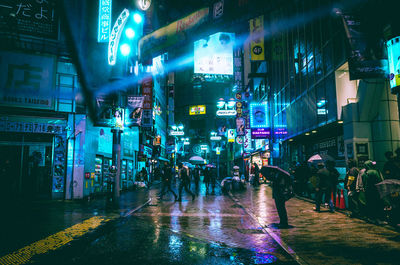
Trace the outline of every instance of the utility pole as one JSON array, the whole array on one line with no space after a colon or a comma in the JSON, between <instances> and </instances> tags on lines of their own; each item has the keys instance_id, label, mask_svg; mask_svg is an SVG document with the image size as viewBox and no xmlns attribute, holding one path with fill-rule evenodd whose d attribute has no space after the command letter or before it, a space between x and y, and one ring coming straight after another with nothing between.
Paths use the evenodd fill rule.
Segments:
<instances>
[{"instance_id":1,"label":"utility pole","mask_svg":"<svg viewBox=\"0 0 400 265\"><path fill-rule=\"evenodd\" d=\"M113 201L116 201L120 196L120 186L121 156L121 138L122 130L118 128L114 128L112 129L113 137L112 160L113 165L115 165L117 169L116 175L114 181L114 186Z\"/></svg>"}]
</instances>

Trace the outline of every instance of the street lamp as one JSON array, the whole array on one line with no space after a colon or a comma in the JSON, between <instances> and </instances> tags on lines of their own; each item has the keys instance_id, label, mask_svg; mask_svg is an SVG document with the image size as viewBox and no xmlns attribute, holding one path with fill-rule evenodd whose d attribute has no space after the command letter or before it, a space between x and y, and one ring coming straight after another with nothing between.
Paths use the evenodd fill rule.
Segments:
<instances>
[{"instance_id":1,"label":"street lamp","mask_svg":"<svg viewBox=\"0 0 400 265\"><path fill-rule=\"evenodd\" d=\"M125 35L126 35L128 39L133 39L135 36L135 31L131 28L127 28L125 31Z\"/></svg>"},{"instance_id":2,"label":"street lamp","mask_svg":"<svg viewBox=\"0 0 400 265\"><path fill-rule=\"evenodd\" d=\"M129 45L125 43L126 44L123 44L121 45L120 50L123 56L128 56L130 53L131 49Z\"/></svg>"}]
</instances>

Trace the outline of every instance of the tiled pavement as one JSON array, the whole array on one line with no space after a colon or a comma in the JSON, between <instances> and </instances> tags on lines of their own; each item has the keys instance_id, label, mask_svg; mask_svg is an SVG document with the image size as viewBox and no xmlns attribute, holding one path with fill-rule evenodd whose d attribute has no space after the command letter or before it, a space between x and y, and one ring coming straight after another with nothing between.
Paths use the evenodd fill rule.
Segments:
<instances>
[{"instance_id":1,"label":"tiled pavement","mask_svg":"<svg viewBox=\"0 0 400 265\"><path fill-rule=\"evenodd\" d=\"M310 264L400 264L400 234L388 228L367 223L362 220L350 218L342 213L330 213L326 210L319 213L313 211L313 204L304 200L293 198L286 203L289 218L289 222L293 227L289 229L267 229L276 236L277 236L287 245L300 257L306 262ZM267 225L271 223L279 223L279 219L271 193L271 188L266 185L262 185L258 188L254 188L249 186L245 192L232 194L240 203L244 207L256 218L261 225Z\"/></svg>"}]
</instances>

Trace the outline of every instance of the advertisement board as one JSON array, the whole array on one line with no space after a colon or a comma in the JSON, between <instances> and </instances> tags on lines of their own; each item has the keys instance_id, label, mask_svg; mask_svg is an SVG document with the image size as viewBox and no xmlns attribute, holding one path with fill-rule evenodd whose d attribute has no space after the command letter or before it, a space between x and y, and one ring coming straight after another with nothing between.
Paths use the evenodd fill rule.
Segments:
<instances>
[{"instance_id":1,"label":"advertisement board","mask_svg":"<svg viewBox=\"0 0 400 265\"><path fill-rule=\"evenodd\" d=\"M251 138L254 139L265 139L270 138L271 132L272 131L268 128L257 128L255 129L251 129Z\"/></svg>"},{"instance_id":2,"label":"advertisement board","mask_svg":"<svg viewBox=\"0 0 400 265\"><path fill-rule=\"evenodd\" d=\"M400 37L397 37L390 40L386 43L387 47L388 54L389 70L390 87L393 89L394 88L400 86Z\"/></svg>"},{"instance_id":3,"label":"advertisement board","mask_svg":"<svg viewBox=\"0 0 400 265\"><path fill-rule=\"evenodd\" d=\"M125 112L125 125L129 127L134 126L140 126L141 124L143 108L144 97L140 96L128 96L127 99L127 109Z\"/></svg>"},{"instance_id":4,"label":"advertisement board","mask_svg":"<svg viewBox=\"0 0 400 265\"><path fill-rule=\"evenodd\" d=\"M53 109L54 107L52 94L55 86L55 57L51 56L40 56L31 54L8 52L0 52L0 104L10 106L16 107L46 109Z\"/></svg>"},{"instance_id":5,"label":"advertisement board","mask_svg":"<svg viewBox=\"0 0 400 265\"><path fill-rule=\"evenodd\" d=\"M235 142L235 130L233 129L228 129L228 142Z\"/></svg>"},{"instance_id":6,"label":"advertisement board","mask_svg":"<svg viewBox=\"0 0 400 265\"><path fill-rule=\"evenodd\" d=\"M261 103L252 103L254 104L250 104L250 127L253 128L269 128L268 113L268 108L267 104Z\"/></svg>"},{"instance_id":7,"label":"advertisement board","mask_svg":"<svg viewBox=\"0 0 400 265\"><path fill-rule=\"evenodd\" d=\"M243 118L236 118L236 132L238 136L244 136L245 134L245 119Z\"/></svg>"},{"instance_id":8,"label":"advertisement board","mask_svg":"<svg viewBox=\"0 0 400 265\"><path fill-rule=\"evenodd\" d=\"M265 60L264 38L264 16L261 16L256 18L249 21L250 25L250 29L251 49L251 60L254 61L261 61Z\"/></svg>"},{"instance_id":9,"label":"advertisement board","mask_svg":"<svg viewBox=\"0 0 400 265\"><path fill-rule=\"evenodd\" d=\"M233 48L235 40L235 34L233 33L221 32L214 34L205 39L201 39L195 42L194 43L194 73L201 74L210 74L233 75Z\"/></svg>"},{"instance_id":10,"label":"advertisement board","mask_svg":"<svg viewBox=\"0 0 400 265\"><path fill-rule=\"evenodd\" d=\"M108 42L109 40L110 32L111 28L112 0L99 0L99 4L98 25L98 42Z\"/></svg>"},{"instance_id":11,"label":"advertisement board","mask_svg":"<svg viewBox=\"0 0 400 265\"><path fill-rule=\"evenodd\" d=\"M197 105L193 106L190 106L189 109L189 115L201 115L206 114L206 106L204 105Z\"/></svg>"}]
</instances>

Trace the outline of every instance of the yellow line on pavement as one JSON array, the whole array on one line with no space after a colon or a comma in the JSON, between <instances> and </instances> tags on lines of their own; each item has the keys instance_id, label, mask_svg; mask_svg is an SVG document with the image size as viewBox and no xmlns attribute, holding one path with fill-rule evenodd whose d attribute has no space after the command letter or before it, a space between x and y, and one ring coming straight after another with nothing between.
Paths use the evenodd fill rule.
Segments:
<instances>
[{"instance_id":1,"label":"yellow line on pavement","mask_svg":"<svg viewBox=\"0 0 400 265\"><path fill-rule=\"evenodd\" d=\"M51 250L55 250L77 238L98 227L104 222L108 222L112 219L99 216L95 216L82 222L50 236L46 238L31 244L12 253L7 255L0 258L0 264L4 265L19 264L23 264L28 262L33 256L46 253Z\"/></svg>"}]
</instances>

